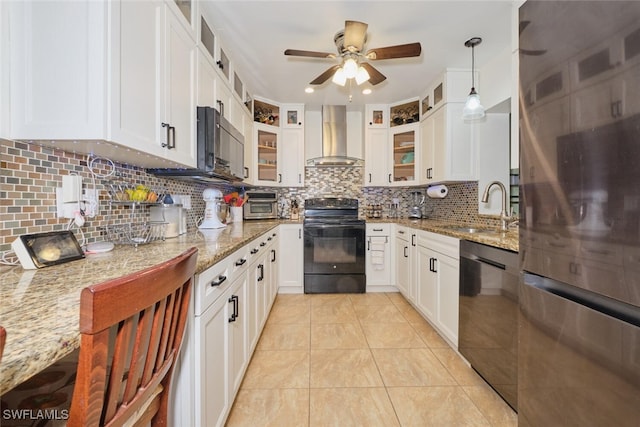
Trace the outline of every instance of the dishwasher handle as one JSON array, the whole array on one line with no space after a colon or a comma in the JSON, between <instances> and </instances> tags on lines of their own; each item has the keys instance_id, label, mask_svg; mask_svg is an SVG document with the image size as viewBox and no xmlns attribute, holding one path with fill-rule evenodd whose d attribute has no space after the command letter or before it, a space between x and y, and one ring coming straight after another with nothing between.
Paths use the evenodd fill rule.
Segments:
<instances>
[{"instance_id":1,"label":"dishwasher handle","mask_svg":"<svg viewBox=\"0 0 640 427\"><path fill-rule=\"evenodd\" d=\"M492 266L498 268L502 270L506 270L506 266L505 265L495 261L484 258L479 256L475 256L473 259L475 258L475 260Z\"/></svg>"}]
</instances>

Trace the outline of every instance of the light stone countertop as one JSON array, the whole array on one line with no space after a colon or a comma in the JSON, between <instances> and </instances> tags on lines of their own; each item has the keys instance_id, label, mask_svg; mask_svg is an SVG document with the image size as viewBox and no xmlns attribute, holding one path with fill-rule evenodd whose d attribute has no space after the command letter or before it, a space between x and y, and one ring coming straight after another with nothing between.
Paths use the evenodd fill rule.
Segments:
<instances>
[{"instance_id":1,"label":"light stone countertop","mask_svg":"<svg viewBox=\"0 0 640 427\"><path fill-rule=\"evenodd\" d=\"M6 347L0 366L0 396L4 393L79 348L79 302L81 290L87 286L136 272L173 258L191 247L198 247L197 273L202 272L261 235L283 223L302 223L302 221L246 221L217 230L192 231L182 236L137 247L117 245L113 251L101 254L88 254L85 259L39 270L24 270L20 267L0 267L0 323L7 331ZM504 234L476 234L462 233L443 228L452 223L432 220L386 219L372 220L367 218L367 222L392 223L478 242L514 251L518 251L518 233L514 231Z\"/></svg>"}]
</instances>

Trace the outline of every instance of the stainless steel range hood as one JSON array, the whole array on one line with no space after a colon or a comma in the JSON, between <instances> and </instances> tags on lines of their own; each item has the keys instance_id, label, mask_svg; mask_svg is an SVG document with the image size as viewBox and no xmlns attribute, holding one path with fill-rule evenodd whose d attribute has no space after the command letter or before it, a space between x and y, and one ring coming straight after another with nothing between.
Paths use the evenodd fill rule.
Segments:
<instances>
[{"instance_id":1,"label":"stainless steel range hood","mask_svg":"<svg viewBox=\"0 0 640 427\"><path fill-rule=\"evenodd\" d=\"M307 160L307 166L363 166L363 160L347 156L347 133L346 106L342 105L324 105L322 109L322 157L315 158Z\"/></svg>"}]
</instances>

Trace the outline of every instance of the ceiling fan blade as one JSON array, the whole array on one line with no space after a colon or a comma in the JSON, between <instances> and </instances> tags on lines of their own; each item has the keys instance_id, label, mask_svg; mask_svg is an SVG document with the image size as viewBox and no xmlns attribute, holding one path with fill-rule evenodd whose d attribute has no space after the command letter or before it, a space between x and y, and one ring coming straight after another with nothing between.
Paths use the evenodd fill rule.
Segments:
<instances>
[{"instance_id":1,"label":"ceiling fan blade","mask_svg":"<svg viewBox=\"0 0 640 427\"><path fill-rule=\"evenodd\" d=\"M544 54L548 51L546 50L533 50L523 49L519 49L520 53L523 55L535 56L539 56Z\"/></svg>"},{"instance_id":2,"label":"ceiling fan blade","mask_svg":"<svg viewBox=\"0 0 640 427\"><path fill-rule=\"evenodd\" d=\"M376 85L382 82L387 78L375 68L371 65L367 63L361 63L360 65L368 72L369 76L370 76L369 81L372 85Z\"/></svg>"},{"instance_id":3,"label":"ceiling fan blade","mask_svg":"<svg viewBox=\"0 0 640 427\"><path fill-rule=\"evenodd\" d=\"M301 50L290 49L286 49L284 52L285 55L292 56L310 57L321 58L335 58L336 56L335 54L331 53L311 51Z\"/></svg>"},{"instance_id":4,"label":"ceiling fan blade","mask_svg":"<svg viewBox=\"0 0 640 427\"><path fill-rule=\"evenodd\" d=\"M416 43L412 43L373 49L369 50L365 55L367 59L376 60L400 58L420 56L421 52L421 44L417 42Z\"/></svg>"},{"instance_id":5,"label":"ceiling fan blade","mask_svg":"<svg viewBox=\"0 0 640 427\"><path fill-rule=\"evenodd\" d=\"M344 46L346 49L351 51L352 47L356 52L360 52L362 49L366 39L366 33L368 26L368 24L356 21L345 21L344 38Z\"/></svg>"},{"instance_id":6,"label":"ceiling fan blade","mask_svg":"<svg viewBox=\"0 0 640 427\"><path fill-rule=\"evenodd\" d=\"M333 76L337 70L341 66L339 65L334 65L310 82L311 85L319 85L323 83Z\"/></svg>"}]
</instances>

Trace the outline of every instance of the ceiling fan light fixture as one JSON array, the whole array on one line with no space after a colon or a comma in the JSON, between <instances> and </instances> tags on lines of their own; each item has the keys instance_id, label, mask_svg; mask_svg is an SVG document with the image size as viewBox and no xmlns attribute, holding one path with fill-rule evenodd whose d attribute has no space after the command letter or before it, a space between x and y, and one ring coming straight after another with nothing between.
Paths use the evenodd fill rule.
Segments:
<instances>
[{"instance_id":1,"label":"ceiling fan light fixture","mask_svg":"<svg viewBox=\"0 0 640 427\"><path fill-rule=\"evenodd\" d=\"M337 70L334 74L333 79L332 77L332 82L340 86L345 86L347 79L346 73L342 67L341 67L337 69Z\"/></svg>"},{"instance_id":2,"label":"ceiling fan light fixture","mask_svg":"<svg viewBox=\"0 0 640 427\"><path fill-rule=\"evenodd\" d=\"M346 78L350 79L355 78L358 72L358 65L356 61L352 58L348 58L344 63L342 68L343 68Z\"/></svg>"},{"instance_id":3,"label":"ceiling fan light fixture","mask_svg":"<svg viewBox=\"0 0 640 427\"><path fill-rule=\"evenodd\" d=\"M355 77L355 78L357 85L361 85L363 83L369 80L370 76L366 69L364 67L360 66Z\"/></svg>"},{"instance_id":4,"label":"ceiling fan light fixture","mask_svg":"<svg viewBox=\"0 0 640 427\"><path fill-rule=\"evenodd\" d=\"M475 65L474 48L482 42L481 37L473 37L465 42L465 46L472 48L472 85L471 90L468 96L463 109L463 120L474 120L479 119L485 116L485 110L480 101L479 96L475 89Z\"/></svg>"}]
</instances>

